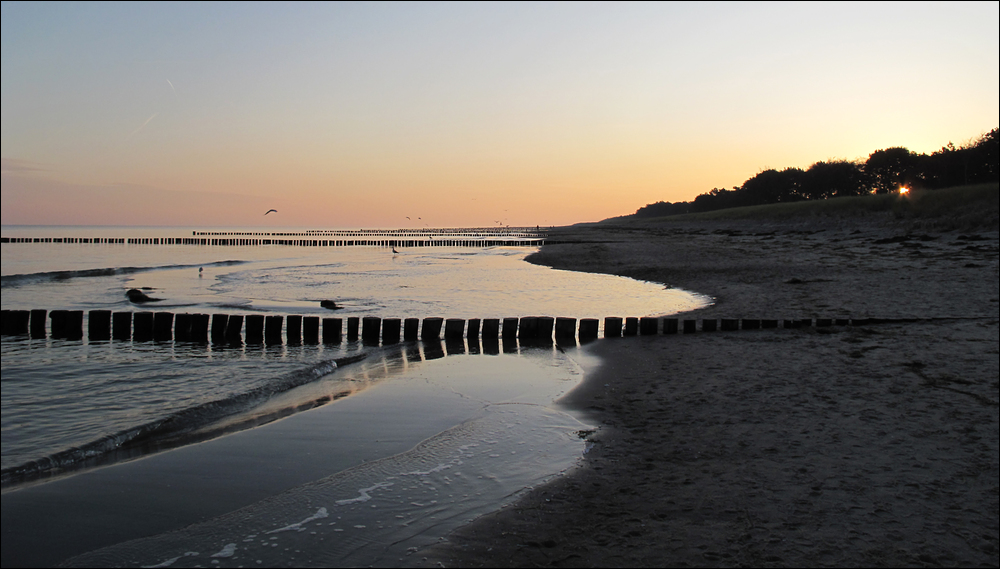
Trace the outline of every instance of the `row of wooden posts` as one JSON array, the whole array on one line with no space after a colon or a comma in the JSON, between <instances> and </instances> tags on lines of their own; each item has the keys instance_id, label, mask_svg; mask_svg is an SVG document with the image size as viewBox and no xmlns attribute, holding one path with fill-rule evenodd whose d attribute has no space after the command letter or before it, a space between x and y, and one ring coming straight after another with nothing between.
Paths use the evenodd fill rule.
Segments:
<instances>
[{"instance_id":1,"label":"row of wooden posts","mask_svg":"<svg viewBox=\"0 0 1000 569\"><path fill-rule=\"evenodd\" d=\"M186 342L296 344L340 343L344 334L344 319L294 315L175 314L168 312L114 312L106 310L91 310L88 314L87 336L90 340L177 341ZM346 322L347 341L361 340L369 344L390 344L405 341L440 339L443 330L445 340L472 339L494 339L533 341L574 340L578 337L581 342L598 339L600 320L592 318L515 317L511 318L472 319L416 318L347 317ZM627 336L783 328L819 327L867 324L876 320L823 319L775 320L747 319L689 319L642 317L606 317L604 321L604 338ZM2 335L78 340L84 338L82 310L2 310ZM47 319L51 321L47 335Z\"/></svg>"},{"instance_id":2,"label":"row of wooden posts","mask_svg":"<svg viewBox=\"0 0 1000 569\"><path fill-rule=\"evenodd\" d=\"M450 238L388 239L303 239L247 238L192 237L130 238L90 238L68 237L1 237L0 243L66 243L99 244L168 245L237 246L261 246L274 245L320 247L346 247L350 246L393 247L401 248L455 246L468 247L521 246L541 246L545 241L541 238L494 238L472 239Z\"/></svg>"}]
</instances>

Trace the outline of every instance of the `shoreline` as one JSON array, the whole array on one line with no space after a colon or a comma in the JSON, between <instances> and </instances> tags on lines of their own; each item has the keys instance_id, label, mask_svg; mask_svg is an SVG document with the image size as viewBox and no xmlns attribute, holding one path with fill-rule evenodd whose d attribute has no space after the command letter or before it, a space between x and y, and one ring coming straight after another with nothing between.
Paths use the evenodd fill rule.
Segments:
<instances>
[{"instance_id":1,"label":"shoreline","mask_svg":"<svg viewBox=\"0 0 1000 569\"><path fill-rule=\"evenodd\" d=\"M587 427L574 416L547 406L582 376L576 359L548 349L493 356L464 352L445 357L418 345L397 346L372 357L349 374L300 388L319 393L356 383L355 393L328 405L212 440L4 492L4 566L120 566L155 565L180 555L172 566L196 566L227 543L239 544L232 558L218 566L235 566L256 561L285 562L288 547L302 551L298 562L314 565L392 563L406 554L395 550L433 542L434 528L452 528L491 509L513 491L539 483L546 468L563 469L574 462L585 444L571 433ZM327 509L331 519L289 541L291 533L278 530L285 549L260 549L248 535L265 535L315 514L319 506ZM361 431L354 427L378 413L383 415ZM405 524L384 523L382 516L407 519ZM492 455L509 456L501 469ZM368 495L377 500L378 509L364 503ZM379 544L395 547L394 552L381 551Z\"/></svg>"},{"instance_id":2,"label":"shoreline","mask_svg":"<svg viewBox=\"0 0 1000 569\"><path fill-rule=\"evenodd\" d=\"M675 222L562 228L560 244L548 245L528 260L556 268L616 274L684 288L713 296L716 304L690 314L694 317L807 318L956 318L961 319L798 330L766 330L602 340L587 348L604 363L560 403L583 409L601 426L581 467L529 493L518 502L461 528L444 541L419 553L418 566L581 566L998 565L998 453L998 235L996 227L968 233L871 220L809 220L809 224L774 222Z\"/></svg>"}]
</instances>

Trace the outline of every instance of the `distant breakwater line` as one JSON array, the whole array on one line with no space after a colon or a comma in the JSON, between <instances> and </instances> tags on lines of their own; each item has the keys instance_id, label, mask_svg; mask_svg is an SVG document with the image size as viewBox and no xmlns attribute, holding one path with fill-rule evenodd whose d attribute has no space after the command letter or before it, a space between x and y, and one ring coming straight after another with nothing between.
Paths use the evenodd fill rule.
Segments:
<instances>
[{"instance_id":1,"label":"distant breakwater line","mask_svg":"<svg viewBox=\"0 0 1000 569\"><path fill-rule=\"evenodd\" d=\"M705 333L785 328L822 328L920 321L924 319L822 319L688 319L645 317L605 317L602 328L599 319L538 316L476 319L349 317L345 319L295 315L174 313L145 311L133 312L114 312L106 310L91 310L85 315L83 310L36 310L2 310L2 335L7 338L83 340L85 321L88 341L185 342L221 345L264 344L339 344L345 339L349 342L361 341L367 345L389 345L404 341L443 339L447 341L466 340L488 343L519 341L530 343L584 343L598 339L602 330L604 339L614 337Z\"/></svg>"},{"instance_id":2,"label":"distant breakwater line","mask_svg":"<svg viewBox=\"0 0 1000 569\"><path fill-rule=\"evenodd\" d=\"M542 246L546 240L547 228L496 228L364 230L314 230L303 232L252 232L244 231L222 232L192 231L192 236L176 237L0 237L1 244L101 244L124 245L185 245L208 246L278 246L339 247L362 246L387 248L448 247Z\"/></svg>"}]
</instances>

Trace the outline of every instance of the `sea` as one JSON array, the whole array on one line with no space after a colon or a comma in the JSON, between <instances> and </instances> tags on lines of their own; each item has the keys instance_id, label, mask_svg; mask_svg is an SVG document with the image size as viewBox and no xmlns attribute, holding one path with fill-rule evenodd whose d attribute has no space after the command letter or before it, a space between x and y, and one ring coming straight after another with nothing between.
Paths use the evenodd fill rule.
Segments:
<instances>
[{"instance_id":1,"label":"sea","mask_svg":"<svg viewBox=\"0 0 1000 569\"><path fill-rule=\"evenodd\" d=\"M2 342L2 444L4 565L197 566L396 565L461 524L512 501L524 491L570 469L588 449L586 417L556 402L599 363L576 341L528 345L506 342L494 350L474 338L457 342L419 341L380 346L358 342L234 344L87 340L3 336ZM661 316L697 309L712 300L696 293L621 277L556 270L524 261L538 247L479 244L472 236L460 246L436 246L457 235L454 230L421 230L421 247L351 246L151 244L203 234L307 235L317 230L300 228L81 227L2 226L3 238L57 238L62 242L0 243L0 303L4 310L91 310L285 316L482 319L533 316L585 318ZM137 288L156 301L135 305L125 295ZM340 308L331 312L319 303L332 299Z\"/></svg>"}]
</instances>

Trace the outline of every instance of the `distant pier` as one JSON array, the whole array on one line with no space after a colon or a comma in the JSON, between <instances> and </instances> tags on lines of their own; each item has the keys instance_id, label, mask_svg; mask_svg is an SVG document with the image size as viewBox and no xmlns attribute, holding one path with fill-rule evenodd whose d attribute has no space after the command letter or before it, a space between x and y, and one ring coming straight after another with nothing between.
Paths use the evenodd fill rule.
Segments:
<instances>
[{"instance_id":1,"label":"distant pier","mask_svg":"<svg viewBox=\"0 0 1000 569\"><path fill-rule=\"evenodd\" d=\"M64 237L44 236L34 237L0 237L0 244L103 244L142 245L243 246L351 247L356 246L388 248L439 247L491 247L500 246L517 247L521 246L536 247L544 244L548 228L517 227L513 228L456 228L384 230L380 229L338 230L313 230L302 232L235 231L229 232L192 231L191 236L135 237Z\"/></svg>"}]
</instances>

